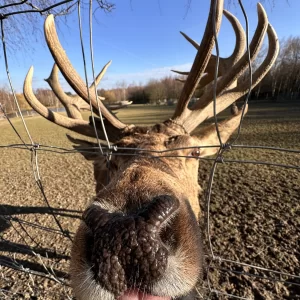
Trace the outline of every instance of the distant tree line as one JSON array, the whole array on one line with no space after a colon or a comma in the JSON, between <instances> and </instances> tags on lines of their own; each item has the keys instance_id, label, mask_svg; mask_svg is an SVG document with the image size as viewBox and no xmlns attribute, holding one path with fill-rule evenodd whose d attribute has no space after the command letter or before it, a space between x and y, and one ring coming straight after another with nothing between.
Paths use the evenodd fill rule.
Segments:
<instances>
[{"instance_id":1,"label":"distant tree line","mask_svg":"<svg viewBox=\"0 0 300 300\"><path fill-rule=\"evenodd\" d=\"M280 52L275 64L270 71L260 83L252 91L250 100L271 100L276 101L282 99L300 99L300 37L296 36L281 40L280 45ZM105 97L110 102L114 102L122 100L130 100L137 104L145 104L147 103L156 104L164 100L168 101L179 98L183 83L177 80L177 78L169 76L159 80L152 79L146 85L129 85L126 87L123 82L122 88L118 87L113 89L105 90L103 89L99 91L99 94ZM261 52L256 60L253 64L253 73L267 54L267 50L265 47ZM201 90L196 90L195 97L201 96ZM246 72L241 80L250 74Z\"/></svg>"},{"instance_id":2,"label":"distant tree line","mask_svg":"<svg viewBox=\"0 0 300 300\"><path fill-rule=\"evenodd\" d=\"M106 90L104 89L98 90L98 94L104 97L108 104L116 102L123 100L127 100L132 101L136 104L145 104L149 103L153 104L157 104L161 102L173 99L178 99L183 85L176 78L171 76L167 76L159 80L152 79L148 81L145 85L140 84L140 85L131 84L127 86L124 82L121 88L119 84L117 88Z\"/></svg>"},{"instance_id":3,"label":"distant tree line","mask_svg":"<svg viewBox=\"0 0 300 300\"><path fill-rule=\"evenodd\" d=\"M300 99L300 37L290 37L280 41L280 52L278 57L270 72L267 75L261 82L254 90L252 97L259 99L264 98L270 98L276 101L282 98L285 99Z\"/></svg>"},{"instance_id":4,"label":"distant tree line","mask_svg":"<svg viewBox=\"0 0 300 300\"><path fill-rule=\"evenodd\" d=\"M276 62L265 78L261 81L259 85L254 88L251 95L251 99L263 100L267 99L276 101L282 99L300 99L300 37L290 37L281 41L280 53ZM143 85L130 84L128 85L124 82L118 83L116 88L110 89L102 89L98 90L98 94L106 99L105 103L109 105L124 100L129 100L136 104L160 104L158 103L172 104L174 100L179 98L183 85L176 77L168 76L159 80L152 79ZM61 107L62 105L50 89L40 88L34 92L42 104L48 107ZM7 113L13 112L17 111L17 107L10 90L5 86L0 89L0 102L5 109ZM30 108L22 93L16 95L21 110L26 110ZM253 65L253 69L255 70L266 54L265 49ZM202 92L196 89L195 97L198 97ZM67 94L72 95L68 91Z\"/></svg>"},{"instance_id":5,"label":"distant tree line","mask_svg":"<svg viewBox=\"0 0 300 300\"><path fill-rule=\"evenodd\" d=\"M35 94L38 99L44 106L49 107L62 107L62 105L58 99L57 99L52 90L39 88L35 92ZM9 88L7 87L3 87L1 88L0 89L0 103L5 111L7 113L17 112L17 105L12 94L11 93ZM27 102L23 94L21 93L17 93L16 96L19 106L21 110L31 110L30 106ZM0 115L2 111L0 109Z\"/></svg>"}]
</instances>

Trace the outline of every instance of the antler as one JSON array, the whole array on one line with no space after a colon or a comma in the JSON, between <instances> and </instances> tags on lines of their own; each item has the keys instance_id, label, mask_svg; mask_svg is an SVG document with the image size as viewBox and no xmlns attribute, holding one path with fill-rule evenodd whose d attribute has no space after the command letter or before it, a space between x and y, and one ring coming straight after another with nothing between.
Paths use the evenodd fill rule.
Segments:
<instances>
[{"instance_id":1,"label":"antler","mask_svg":"<svg viewBox=\"0 0 300 300\"><path fill-rule=\"evenodd\" d=\"M34 95L32 89L32 84L33 68L30 69L24 82L24 95L28 103L41 115L51 121L59 125L67 128L79 133L90 136L95 137L95 132L88 121L83 121L80 110L83 106L82 99L89 105L91 103L93 110L97 113L99 108L105 118L108 134L113 138L119 135L127 126L112 114L110 112L101 101L103 98L96 96L95 89L103 77L111 61L106 64L93 82L88 91L86 86L72 65L67 56L59 41L55 27L53 15L49 15L45 21L44 27L45 37L47 44L56 64L54 66L49 78L46 80L66 109L68 117L55 113L43 106ZM65 94L60 85L58 79L58 68L64 77L77 94L79 96L71 97ZM102 130L97 129L100 139L103 135ZM95 123L99 125L99 121ZM111 130L112 135L109 134Z\"/></svg>"},{"instance_id":2,"label":"antler","mask_svg":"<svg viewBox=\"0 0 300 300\"><path fill-rule=\"evenodd\" d=\"M213 76L216 58L211 54L214 42L212 12L216 4L216 21L215 19L217 33L220 26L223 0L212 0L211 5L210 12L204 36L200 45L185 35L184 35L198 50L197 54L185 84L174 114L172 119L183 126L189 133L205 120L213 116ZM243 30L237 19L227 12L223 12L233 26L236 36L236 46L232 55L228 58L221 58L219 72L218 76L221 76L218 81L216 93L217 99L217 113L221 112L241 97L246 94L249 89L249 83L245 80L237 83L238 78L244 73L248 66L248 52L243 54L245 46L245 35ZM268 35L269 45L268 54L263 62L253 75L253 79L252 88L256 86L269 70L275 61L279 50L279 43L275 32L268 22L267 16L262 6L258 3L258 24L249 48L251 63L255 59L262 45L266 30ZM203 86L207 86L203 94L190 110L187 106L199 82ZM209 52L203 54L204 49L209 49ZM202 74L207 73L204 78ZM200 81L202 76L204 82ZM205 59L201 58L205 55Z\"/></svg>"},{"instance_id":3,"label":"antler","mask_svg":"<svg viewBox=\"0 0 300 300\"><path fill-rule=\"evenodd\" d=\"M45 21L44 28L46 42L53 57L64 77L77 94L82 98L89 104L91 100L92 106L96 109L98 109L98 104L104 117L115 127L119 129L123 129L127 126L119 120L110 113L100 100L98 103L94 92L88 95L87 89L84 83L72 65L67 56L59 41L56 30L53 15L49 15ZM106 64L102 70L99 75L99 80L101 80L105 73L109 65L110 64Z\"/></svg>"},{"instance_id":4,"label":"antler","mask_svg":"<svg viewBox=\"0 0 300 300\"><path fill-rule=\"evenodd\" d=\"M208 20L206 26L205 32L197 53L193 64L191 70L185 83L180 97L174 113L173 118L183 123L181 119L186 116L187 109L188 103L195 91L205 70L211 55L214 45L214 35L212 23L214 21L216 26L215 26L217 33L219 30L222 16L223 0L212 0ZM213 20L213 11L216 6L215 20Z\"/></svg>"},{"instance_id":5,"label":"antler","mask_svg":"<svg viewBox=\"0 0 300 300\"><path fill-rule=\"evenodd\" d=\"M246 44L246 37L243 28L237 18L227 11L225 9L223 12L225 16L231 24L234 30L236 37L236 42L234 50L231 56L226 58L220 58L219 60L218 77L224 75L229 68L233 65L240 59L244 52ZM204 72L205 74L201 79L198 88L206 86L209 83L214 80L216 59L216 55L211 55L210 59L208 63ZM180 32L185 38L189 42L198 50L199 50L200 45L184 33ZM173 70L172 71L177 73L181 75L189 75L190 72L184 72Z\"/></svg>"},{"instance_id":6,"label":"antler","mask_svg":"<svg viewBox=\"0 0 300 300\"><path fill-rule=\"evenodd\" d=\"M81 110L84 109L90 110L90 105L87 104L82 98L77 95L71 96L67 95L63 90L59 82L58 77L58 73L59 69L57 65L54 63L52 70L49 77L45 80L49 85L53 91L56 96L66 109L67 115L71 118L78 119L82 119ZM95 93L94 87L98 85L100 80L101 71L97 77L96 76L95 82L91 85L89 89L89 93ZM103 100L106 98L97 96L99 100ZM93 109L94 113L98 114L98 111L95 109Z\"/></svg>"},{"instance_id":7,"label":"antler","mask_svg":"<svg viewBox=\"0 0 300 300\"><path fill-rule=\"evenodd\" d=\"M80 112L79 111L80 117L76 119L76 113L71 112L73 113L67 114L71 117L66 117L60 114L53 112L42 104L39 101L34 94L32 90L33 67L31 67L28 72L25 79L23 88L23 92L26 99L30 106L42 116L47 119L56 124L81 134L86 135L91 137L95 137L95 133L94 128L90 126L89 122L82 119ZM102 131L99 131L97 135L102 136Z\"/></svg>"}]
</instances>

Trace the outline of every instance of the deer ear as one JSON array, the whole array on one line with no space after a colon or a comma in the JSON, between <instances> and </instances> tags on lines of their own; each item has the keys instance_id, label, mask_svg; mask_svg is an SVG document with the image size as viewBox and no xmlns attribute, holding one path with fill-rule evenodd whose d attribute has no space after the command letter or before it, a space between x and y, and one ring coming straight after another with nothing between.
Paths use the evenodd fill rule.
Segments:
<instances>
[{"instance_id":1,"label":"deer ear","mask_svg":"<svg viewBox=\"0 0 300 300\"><path fill-rule=\"evenodd\" d=\"M70 142L77 145L73 145L73 148L76 150L85 157L85 159L92 161L93 161L102 156L100 151L99 150L99 145L88 141L74 138L67 134L66 135ZM100 146L106 147L108 146L103 144L103 145Z\"/></svg>"},{"instance_id":2,"label":"deer ear","mask_svg":"<svg viewBox=\"0 0 300 300\"><path fill-rule=\"evenodd\" d=\"M237 111L233 116L226 120L219 123L218 124L219 131L221 139L223 144L227 142L230 137L233 133L238 127L240 123L243 109ZM211 124L203 129L200 133L199 138L203 146L218 145L220 144L215 124ZM218 151L219 147L209 147L205 148L202 148L200 152L201 157L210 156L214 154ZM245 108L244 114L246 114L248 109L248 104Z\"/></svg>"}]
</instances>

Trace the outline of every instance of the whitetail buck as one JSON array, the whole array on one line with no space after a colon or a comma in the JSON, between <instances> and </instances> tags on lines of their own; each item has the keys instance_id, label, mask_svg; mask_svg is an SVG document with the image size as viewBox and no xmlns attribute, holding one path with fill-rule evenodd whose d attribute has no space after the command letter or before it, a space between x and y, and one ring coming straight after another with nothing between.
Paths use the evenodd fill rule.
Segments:
<instances>
[{"instance_id":1,"label":"whitetail buck","mask_svg":"<svg viewBox=\"0 0 300 300\"><path fill-rule=\"evenodd\" d=\"M232 25L236 36L236 44L232 55L227 58L221 58L216 93L217 99L216 112L221 112L248 92L249 80L239 79L248 67L248 54L245 50L246 39L244 31L238 20L231 14L223 9L223 0L212 0L210 11L202 43L198 44L185 35L186 39L198 49L195 60L184 84L181 95L172 118L150 127L143 127L124 124L107 110L103 103L99 103L106 125L108 135L114 145L131 149L126 156L111 155L110 168L106 169L105 158L100 155L92 157L94 161L94 172L96 183L96 196L85 211L73 244L70 270L73 289L77 299L87 300L132 299L193 299L192 292L197 282L201 281L203 253L201 247L201 238L198 227L199 208L198 197L201 190L197 180L199 160L197 158L212 155L218 151L218 147L200 148L204 145L217 145L219 141L214 125L204 128L199 136L190 135L199 124L213 116L213 81L216 58L212 53L214 46L213 22L218 33L223 13ZM104 74L109 64L105 66L88 92L86 86L71 64L58 40L53 17L49 16L45 22L44 30L48 46L56 63L48 81L54 92L66 107L68 117L50 111L37 100L32 91L33 68L29 70L24 85L24 95L31 106L44 117L61 126L90 137L95 137L94 127L80 115L80 99L90 103L96 113L98 108L97 101L94 90ZM279 47L276 35L263 8L259 3L258 8L258 24L249 48L251 61L255 59L267 33L269 46L266 57L253 74L252 88L257 85L271 68L277 56ZM241 111L237 111L234 115L219 124L220 136L224 144L239 125L241 115ZM58 68L77 94L78 98L71 98L65 95L58 82L57 76ZM192 107L188 109L188 103L198 85L205 86L203 94ZM152 155L150 151L170 150L167 156L160 153ZM100 122L96 122L99 137L104 138ZM144 149L144 152L133 151L132 148ZM213 12L215 6L215 20Z\"/></svg>"}]
</instances>

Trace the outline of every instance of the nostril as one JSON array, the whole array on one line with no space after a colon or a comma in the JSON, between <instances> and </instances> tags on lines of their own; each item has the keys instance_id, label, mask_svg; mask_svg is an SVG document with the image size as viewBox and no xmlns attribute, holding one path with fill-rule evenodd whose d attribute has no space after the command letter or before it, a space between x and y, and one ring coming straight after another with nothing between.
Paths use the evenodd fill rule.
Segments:
<instances>
[{"instance_id":1,"label":"nostril","mask_svg":"<svg viewBox=\"0 0 300 300\"><path fill-rule=\"evenodd\" d=\"M93 242L91 262L95 280L103 287L112 293L117 297L137 282L139 282L141 286L148 287L161 278L166 271L168 260L168 250L162 242L160 236L161 227L179 207L178 200L166 195L156 197L147 205L134 215L125 216L121 214L108 212L95 205L86 210L84 214L84 220L91 229L93 236Z\"/></svg>"},{"instance_id":2,"label":"nostril","mask_svg":"<svg viewBox=\"0 0 300 300\"><path fill-rule=\"evenodd\" d=\"M97 230L97 228L104 226L109 220L112 216L113 214L110 213L106 210L101 208L99 205L94 204L90 206L83 212L82 218L85 223L93 233Z\"/></svg>"},{"instance_id":3,"label":"nostril","mask_svg":"<svg viewBox=\"0 0 300 300\"><path fill-rule=\"evenodd\" d=\"M161 195L154 198L153 199L147 206L140 211L138 215L143 217L150 224L156 227L160 226L169 219L172 214L179 208L179 203L178 199L175 198L168 195ZM148 225L149 229L152 227Z\"/></svg>"}]
</instances>

